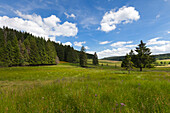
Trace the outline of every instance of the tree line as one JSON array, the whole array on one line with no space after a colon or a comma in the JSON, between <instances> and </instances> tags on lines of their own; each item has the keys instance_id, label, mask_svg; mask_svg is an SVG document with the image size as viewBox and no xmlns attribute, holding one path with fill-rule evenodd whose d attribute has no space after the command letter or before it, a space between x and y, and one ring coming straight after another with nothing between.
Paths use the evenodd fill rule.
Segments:
<instances>
[{"instance_id":1,"label":"tree line","mask_svg":"<svg viewBox=\"0 0 170 113\"><path fill-rule=\"evenodd\" d=\"M40 37L33 36L32 34L25 32L23 32L8 28L9 27L2 27L4 28L0 28L0 66L14 66L33 65L45 65L58 64L60 60L61 61L64 61L72 63L76 63L80 62L80 57L81 51L78 51L76 50L72 47L68 45L62 45L62 43L59 44L49 40L46 41L44 38ZM91 54L86 54L85 52L86 57L89 58L93 58L93 55Z\"/></svg>"}]
</instances>

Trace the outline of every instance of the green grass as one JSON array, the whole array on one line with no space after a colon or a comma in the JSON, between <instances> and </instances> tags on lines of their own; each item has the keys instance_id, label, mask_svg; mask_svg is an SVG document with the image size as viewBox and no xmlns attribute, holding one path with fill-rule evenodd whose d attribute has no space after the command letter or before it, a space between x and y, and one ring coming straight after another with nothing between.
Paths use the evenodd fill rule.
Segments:
<instances>
[{"instance_id":1,"label":"green grass","mask_svg":"<svg viewBox=\"0 0 170 113\"><path fill-rule=\"evenodd\" d=\"M131 113L135 112L152 113L150 112L170 113L170 67L159 67L151 69L146 69L145 68L143 72L139 72L137 68L128 75L126 70L122 69L119 66L115 67L115 62L103 61L99 61L105 64L109 62L109 66L106 65L102 66L96 66L88 65L92 68L81 68L76 64L72 64L66 63L55 66L48 66L26 67L18 67L0 68L0 112L5 113L22 113L26 112L31 113L40 112L38 113L49 112L81 112L99 112L103 113L110 112L127 112ZM120 104L122 103L126 106Z\"/></svg>"}]
</instances>

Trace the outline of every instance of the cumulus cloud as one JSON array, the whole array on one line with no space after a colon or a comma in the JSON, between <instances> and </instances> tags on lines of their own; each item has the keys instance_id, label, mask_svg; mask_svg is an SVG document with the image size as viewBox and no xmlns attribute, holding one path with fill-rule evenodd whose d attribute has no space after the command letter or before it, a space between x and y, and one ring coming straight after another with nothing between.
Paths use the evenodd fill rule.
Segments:
<instances>
[{"instance_id":1,"label":"cumulus cloud","mask_svg":"<svg viewBox=\"0 0 170 113\"><path fill-rule=\"evenodd\" d=\"M72 46L72 43L70 42L64 42L66 43L62 43L62 45L67 45Z\"/></svg>"},{"instance_id":2,"label":"cumulus cloud","mask_svg":"<svg viewBox=\"0 0 170 113\"><path fill-rule=\"evenodd\" d=\"M69 14L65 12L64 14L65 14L67 18L74 18L75 20L76 16L74 14L70 14L69 16Z\"/></svg>"},{"instance_id":3,"label":"cumulus cloud","mask_svg":"<svg viewBox=\"0 0 170 113\"><path fill-rule=\"evenodd\" d=\"M85 46L85 49L91 49L87 46Z\"/></svg>"},{"instance_id":4,"label":"cumulus cloud","mask_svg":"<svg viewBox=\"0 0 170 113\"><path fill-rule=\"evenodd\" d=\"M170 41L161 40L157 40L161 38L162 37L157 37L149 40L148 40L147 44L148 46L151 45L162 45L169 44L170 42Z\"/></svg>"},{"instance_id":5,"label":"cumulus cloud","mask_svg":"<svg viewBox=\"0 0 170 113\"><path fill-rule=\"evenodd\" d=\"M97 53L100 59L101 58L112 56L123 56L127 54L125 53L128 53L131 49L123 47L124 48L120 48L114 49L116 48L110 49L108 49L98 52Z\"/></svg>"},{"instance_id":6,"label":"cumulus cloud","mask_svg":"<svg viewBox=\"0 0 170 113\"><path fill-rule=\"evenodd\" d=\"M74 44L75 46L82 47L84 45L81 45L87 43L85 41L81 42L79 42L75 41Z\"/></svg>"},{"instance_id":7,"label":"cumulus cloud","mask_svg":"<svg viewBox=\"0 0 170 113\"><path fill-rule=\"evenodd\" d=\"M54 15L49 16L51 17L43 18L39 15L34 14L30 15L22 14L22 13L18 11L14 12L20 17L9 18L11 17L4 16L0 16L0 27L7 26L10 28L16 29L20 31L25 31L31 33L36 36L46 37L44 38L47 39L49 38L53 40L55 36L65 36L69 37L72 36L76 36L78 32L78 29L75 23L73 23L67 22L67 21L62 24L60 24L61 20L57 17Z\"/></svg>"},{"instance_id":8,"label":"cumulus cloud","mask_svg":"<svg viewBox=\"0 0 170 113\"><path fill-rule=\"evenodd\" d=\"M102 42L98 43L102 45L107 44L113 42L111 41L102 41L104 42Z\"/></svg>"},{"instance_id":9,"label":"cumulus cloud","mask_svg":"<svg viewBox=\"0 0 170 113\"><path fill-rule=\"evenodd\" d=\"M133 43L133 41L129 41L125 42L120 41L115 43L114 43L109 46L116 47L122 47L123 45Z\"/></svg>"},{"instance_id":10,"label":"cumulus cloud","mask_svg":"<svg viewBox=\"0 0 170 113\"><path fill-rule=\"evenodd\" d=\"M151 50L153 54L167 53L170 52L170 41L165 40L161 40L160 41L161 37L158 37L151 39L146 42L148 43L146 43Z\"/></svg>"},{"instance_id":11,"label":"cumulus cloud","mask_svg":"<svg viewBox=\"0 0 170 113\"><path fill-rule=\"evenodd\" d=\"M106 12L104 16L103 17L102 21L100 22L101 28L100 26L100 30L107 32L111 31L115 29L116 29L116 25L119 24L124 23L122 24L133 23L131 22L136 21L140 19L140 16L138 11L134 9L136 8L132 7L128 7L124 6L121 8L117 10L119 11L111 10L110 12Z\"/></svg>"}]
</instances>

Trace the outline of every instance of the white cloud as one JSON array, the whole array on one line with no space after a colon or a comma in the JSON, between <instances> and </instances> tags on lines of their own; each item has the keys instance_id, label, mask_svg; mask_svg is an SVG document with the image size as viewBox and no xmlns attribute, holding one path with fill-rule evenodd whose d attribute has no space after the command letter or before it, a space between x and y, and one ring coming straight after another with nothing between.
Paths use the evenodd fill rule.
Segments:
<instances>
[{"instance_id":1,"label":"white cloud","mask_svg":"<svg viewBox=\"0 0 170 113\"><path fill-rule=\"evenodd\" d=\"M133 41L122 42L120 41L115 43L114 43L109 46L116 47L122 47L123 45L133 43Z\"/></svg>"},{"instance_id":2,"label":"white cloud","mask_svg":"<svg viewBox=\"0 0 170 113\"><path fill-rule=\"evenodd\" d=\"M0 16L0 27L7 26L14 29L24 31L31 33L36 36L46 37L44 38L46 39L50 38L52 40L57 36L65 36L69 37L72 36L76 36L78 32L78 28L77 28L75 23L73 23L67 22L67 21L62 24L60 24L60 19L54 15L49 16L51 17L43 18L39 15L34 14L30 15L26 15L21 13L22 12L17 11L15 12L19 17L10 18L6 16Z\"/></svg>"},{"instance_id":3,"label":"white cloud","mask_svg":"<svg viewBox=\"0 0 170 113\"><path fill-rule=\"evenodd\" d=\"M82 47L84 45L81 45L87 43L85 41L83 42L79 42L75 41L74 44L75 46Z\"/></svg>"},{"instance_id":4,"label":"white cloud","mask_svg":"<svg viewBox=\"0 0 170 113\"><path fill-rule=\"evenodd\" d=\"M156 14L156 19L160 17L160 14L158 14L157 16Z\"/></svg>"},{"instance_id":5,"label":"white cloud","mask_svg":"<svg viewBox=\"0 0 170 113\"><path fill-rule=\"evenodd\" d=\"M125 45L125 47L132 48L134 48L138 46L135 44L133 45Z\"/></svg>"},{"instance_id":6,"label":"white cloud","mask_svg":"<svg viewBox=\"0 0 170 113\"><path fill-rule=\"evenodd\" d=\"M159 37L155 38L148 40L147 45L161 45L170 44L170 41L160 40L159 41L157 40L161 38L162 37Z\"/></svg>"},{"instance_id":7,"label":"white cloud","mask_svg":"<svg viewBox=\"0 0 170 113\"><path fill-rule=\"evenodd\" d=\"M110 12L106 12L100 24L101 26L100 30L101 29L103 31L108 32L113 30L116 29L116 25L119 24L123 23L124 24L131 23L135 20L136 21L140 19L140 16L138 11L134 9L136 8L132 7L128 7L124 6L121 8L116 12L115 10L111 10Z\"/></svg>"},{"instance_id":8,"label":"white cloud","mask_svg":"<svg viewBox=\"0 0 170 113\"><path fill-rule=\"evenodd\" d=\"M108 49L98 52L97 53L100 59L101 58L112 56L123 56L127 54L125 53L128 53L131 49L123 47L121 48L113 49L115 48L111 49Z\"/></svg>"},{"instance_id":9,"label":"white cloud","mask_svg":"<svg viewBox=\"0 0 170 113\"><path fill-rule=\"evenodd\" d=\"M85 46L85 49L91 49L87 46Z\"/></svg>"},{"instance_id":10,"label":"white cloud","mask_svg":"<svg viewBox=\"0 0 170 113\"><path fill-rule=\"evenodd\" d=\"M64 14L65 14L67 18L74 18L75 20L76 16L74 14L70 14L69 16L69 14L65 12Z\"/></svg>"},{"instance_id":11,"label":"white cloud","mask_svg":"<svg viewBox=\"0 0 170 113\"><path fill-rule=\"evenodd\" d=\"M68 45L72 46L72 43L70 42L64 42L66 43L62 43L62 45Z\"/></svg>"},{"instance_id":12,"label":"white cloud","mask_svg":"<svg viewBox=\"0 0 170 113\"><path fill-rule=\"evenodd\" d=\"M113 42L111 41L104 41L102 42L98 43L103 45L106 44Z\"/></svg>"},{"instance_id":13,"label":"white cloud","mask_svg":"<svg viewBox=\"0 0 170 113\"><path fill-rule=\"evenodd\" d=\"M166 32L169 34L170 34L170 31Z\"/></svg>"}]
</instances>

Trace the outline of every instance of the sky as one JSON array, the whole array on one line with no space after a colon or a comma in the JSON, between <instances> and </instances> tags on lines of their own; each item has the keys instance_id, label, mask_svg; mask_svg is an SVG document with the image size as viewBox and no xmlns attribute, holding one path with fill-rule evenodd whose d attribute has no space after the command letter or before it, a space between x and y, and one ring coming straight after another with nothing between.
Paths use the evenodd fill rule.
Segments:
<instances>
[{"instance_id":1,"label":"sky","mask_svg":"<svg viewBox=\"0 0 170 113\"><path fill-rule=\"evenodd\" d=\"M101 58L113 56L120 56L125 55L132 49L134 50L140 42L142 40L151 50L152 54L170 53L170 0L0 0L0 27L7 26L10 28L16 29L20 31L25 31L31 33L36 36L40 36L46 39L50 38L49 39L58 43L62 43L64 45L69 45L73 47L78 50L83 46L86 48L86 52L94 54L94 52L97 52L98 57Z\"/></svg>"}]
</instances>

